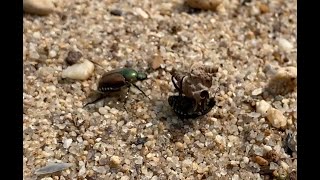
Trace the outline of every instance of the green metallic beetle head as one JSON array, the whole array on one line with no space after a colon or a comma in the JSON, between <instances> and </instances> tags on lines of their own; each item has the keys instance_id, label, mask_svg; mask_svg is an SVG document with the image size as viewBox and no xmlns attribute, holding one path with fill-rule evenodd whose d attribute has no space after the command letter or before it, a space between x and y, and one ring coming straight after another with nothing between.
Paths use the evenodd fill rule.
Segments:
<instances>
[{"instance_id":1,"label":"green metallic beetle head","mask_svg":"<svg viewBox=\"0 0 320 180\"><path fill-rule=\"evenodd\" d=\"M138 72L137 75L137 79L140 80L145 80L147 78L147 74L146 74L142 72Z\"/></svg>"}]
</instances>

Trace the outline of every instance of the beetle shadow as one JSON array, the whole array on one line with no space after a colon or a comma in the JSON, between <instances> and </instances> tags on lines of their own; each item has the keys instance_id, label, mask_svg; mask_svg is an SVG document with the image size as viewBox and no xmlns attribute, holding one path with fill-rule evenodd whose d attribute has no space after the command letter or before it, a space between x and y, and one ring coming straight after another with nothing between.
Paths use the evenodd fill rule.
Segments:
<instances>
[{"instance_id":1,"label":"beetle shadow","mask_svg":"<svg viewBox=\"0 0 320 180\"><path fill-rule=\"evenodd\" d=\"M108 106L113 107L117 109L122 108L124 108L124 98L121 92L103 93L103 94L96 91L91 91L84 102L83 110L84 109L85 109L92 112L96 112L96 109L103 107L107 105Z\"/></svg>"},{"instance_id":2,"label":"beetle shadow","mask_svg":"<svg viewBox=\"0 0 320 180\"><path fill-rule=\"evenodd\" d=\"M166 113L162 116L158 118L167 128L166 128L170 134L170 140L172 143L179 142L183 142L183 139L184 135L191 131L194 131L199 128L197 126L197 121L201 120L203 116L197 118L191 119L193 118L183 119L181 118L174 113L167 101L157 106L159 110ZM170 110L168 112L168 108L169 106Z\"/></svg>"}]
</instances>

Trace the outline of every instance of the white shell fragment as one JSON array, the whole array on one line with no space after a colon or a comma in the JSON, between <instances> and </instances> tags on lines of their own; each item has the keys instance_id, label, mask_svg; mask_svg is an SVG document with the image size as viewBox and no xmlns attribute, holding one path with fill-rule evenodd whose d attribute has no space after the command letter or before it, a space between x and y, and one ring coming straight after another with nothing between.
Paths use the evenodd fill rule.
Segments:
<instances>
[{"instance_id":1,"label":"white shell fragment","mask_svg":"<svg viewBox=\"0 0 320 180\"><path fill-rule=\"evenodd\" d=\"M34 173L37 175L49 174L52 173L64 170L72 166L72 164L70 163L54 163L50 164L46 166L36 170Z\"/></svg>"},{"instance_id":2,"label":"white shell fragment","mask_svg":"<svg viewBox=\"0 0 320 180\"><path fill-rule=\"evenodd\" d=\"M62 78L68 78L78 80L84 80L88 79L93 72L94 70L94 64L91 62L87 60L86 59L83 63L79 64L75 64L71 66L68 67L62 71Z\"/></svg>"}]
</instances>

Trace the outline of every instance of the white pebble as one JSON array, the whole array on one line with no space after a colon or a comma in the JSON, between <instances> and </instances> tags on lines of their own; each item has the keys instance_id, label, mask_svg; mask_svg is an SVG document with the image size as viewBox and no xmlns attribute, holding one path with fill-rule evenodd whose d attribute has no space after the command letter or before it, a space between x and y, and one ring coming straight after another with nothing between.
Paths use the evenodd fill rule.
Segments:
<instances>
[{"instance_id":1,"label":"white pebble","mask_svg":"<svg viewBox=\"0 0 320 180\"><path fill-rule=\"evenodd\" d=\"M261 114L256 112L252 112L247 114L248 116L253 118L257 118L261 116Z\"/></svg>"},{"instance_id":2,"label":"white pebble","mask_svg":"<svg viewBox=\"0 0 320 180\"><path fill-rule=\"evenodd\" d=\"M235 174L232 176L232 180L239 180L239 175Z\"/></svg>"},{"instance_id":3,"label":"white pebble","mask_svg":"<svg viewBox=\"0 0 320 180\"><path fill-rule=\"evenodd\" d=\"M291 50L292 50L293 46L292 43L291 43L287 40L283 38L279 38L278 41L279 49L283 51L288 52Z\"/></svg>"},{"instance_id":4,"label":"white pebble","mask_svg":"<svg viewBox=\"0 0 320 180\"><path fill-rule=\"evenodd\" d=\"M256 145L253 145L252 150L253 148L254 153L259 156L263 156L264 152L264 150L260 147Z\"/></svg>"},{"instance_id":5,"label":"white pebble","mask_svg":"<svg viewBox=\"0 0 320 180\"><path fill-rule=\"evenodd\" d=\"M204 134L206 135L204 136L209 137L213 137L215 135L210 131Z\"/></svg>"},{"instance_id":6,"label":"white pebble","mask_svg":"<svg viewBox=\"0 0 320 180\"><path fill-rule=\"evenodd\" d=\"M68 148L69 148L72 142L72 139L66 139L62 142L64 143L63 146L63 147L67 149Z\"/></svg>"},{"instance_id":7,"label":"white pebble","mask_svg":"<svg viewBox=\"0 0 320 180\"><path fill-rule=\"evenodd\" d=\"M83 141L82 137L77 137L77 141L80 143L84 142Z\"/></svg>"},{"instance_id":8,"label":"white pebble","mask_svg":"<svg viewBox=\"0 0 320 180\"><path fill-rule=\"evenodd\" d=\"M119 110L115 108L111 108L110 110L110 114L111 113L115 115L119 113Z\"/></svg>"},{"instance_id":9,"label":"white pebble","mask_svg":"<svg viewBox=\"0 0 320 180\"><path fill-rule=\"evenodd\" d=\"M40 57L39 53L35 50L31 50L30 48L29 53L29 57L32 59L39 59Z\"/></svg>"},{"instance_id":10,"label":"white pebble","mask_svg":"<svg viewBox=\"0 0 320 180\"><path fill-rule=\"evenodd\" d=\"M146 127L147 128L153 125L152 124L150 121L149 123L148 123L145 125Z\"/></svg>"},{"instance_id":11,"label":"white pebble","mask_svg":"<svg viewBox=\"0 0 320 180\"><path fill-rule=\"evenodd\" d=\"M122 180L128 180L131 179L127 176L123 176L119 179Z\"/></svg>"},{"instance_id":12,"label":"white pebble","mask_svg":"<svg viewBox=\"0 0 320 180\"><path fill-rule=\"evenodd\" d=\"M280 164L283 168L283 169L287 171L289 168L289 166L286 162L282 161L281 160Z\"/></svg>"},{"instance_id":13,"label":"white pebble","mask_svg":"<svg viewBox=\"0 0 320 180\"><path fill-rule=\"evenodd\" d=\"M56 51L52 50L49 52L49 57L53 58L56 57L57 54Z\"/></svg>"},{"instance_id":14,"label":"white pebble","mask_svg":"<svg viewBox=\"0 0 320 180\"><path fill-rule=\"evenodd\" d=\"M95 166L94 165L92 169L97 172L103 174L107 173L106 172L106 170L104 166L98 166L100 167Z\"/></svg>"},{"instance_id":15,"label":"white pebble","mask_svg":"<svg viewBox=\"0 0 320 180\"><path fill-rule=\"evenodd\" d=\"M277 163L271 162L270 163L270 170L273 170L278 169L279 165Z\"/></svg>"},{"instance_id":16,"label":"white pebble","mask_svg":"<svg viewBox=\"0 0 320 180\"><path fill-rule=\"evenodd\" d=\"M156 176L154 176L150 179L153 180L158 180L158 177Z\"/></svg>"},{"instance_id":17,"label":"white pebble","mask_svg":"<svg viewBox=\"0 0 320 180\"><path fill-rule=\"evenodd\" d=\"M272 150L272 147L267 145L264 145L264 148L265 152L268 152Z\"/></svg>"},{"instance_id":18,"label":"white pebble","mask_svg":"<svg viewBox=\"0 0 320 180\"><path fill-rule=\"evenodd\" d=\"M142 17L146 19L150 17L149 16L145 11L140 8L136 8L135 11L135 12L141 16Z\"/></svg>"},{"instance_id":19,"label":"white pebble","mask_svg":"<svg viewBox=\"0 0 320 180\"><path fill-rule=\"evenodd\" d=\"M138 156L135 161L135 164L141 165L143 162L143 157L139 156Z\"/></svg>"},{"instance_id":20,"label":"white pebble","mask_svg":"<svg viewBox=\"0 0 320 180\"><path fill-rule=\"evenodd\" d=\"M270 108L267 113L267 118L274 127L278 128L282 128L286 126L287 124L287 120L282 113L282 112L276 109L272 108Z\"/></svg>"},{"instance_id":21,"label":"white pebble","mask_svg":"<svg viewBox=\"0 0 320 180\"><path fill-rule=\"evenodd\" d=\"M40 32L36 31L38 32L34 32L33 35L34 38L39 39L41 38L41 36Z\"/></svg>"},{"instance_id":22,"label":"white pebble","mask_svg":"<svg viewBox=\"0 0 320 180\"><path fill-rule=\"evenodd\" d=\"M262 88L258 88L252 91L252 95L256 96L257 95L261 94L263 91L263 89Z\"/></svg>"},{"instance_id":23,"label":"white pebble","mask_svg":"<svg viewBox=\"0 0 320 180\"><path fill-rule=\"evenodd\" d=\"M182 161L182 166L185 167L190 167L192 165L192 161L189 159L184 159L186 160Z\"/></svg>"},{"instance_id":24,"label":"white pebble","mask_svg":"<svg viewBox=\"0 0 320 180\"><path fill-rule=\"evenodd\" d=\"M79 161L79 165L80 169L78 173L78 176L82 176L85 175L86 171L85 163L83 161Z\"/></svg>"},{"instance_id":25,"label":"white pebble","mask_svg":"<svg viewBox=\"0 0 320 180\"><path fill-rule=\"evenodd\" d=\"M52 1L53 0L23 0L23 10L28 13L36 14L41 15L46 15L54 11L55 6L54 5Z\"/></svg>"},{"instance_id":26,"label":"white pebble","mask_svg":"<svg viewBox=\"0 0 320 180\"><path fill-rule=\"evenodd\" d=\"M215 138L216 143L220 144L224 146L226 146L226 141L225 137L219 135L218 134Z\"/></svg>"},{"instance_id":27,"label":"white pebble","mask_svg":"<svg viewBox=\"0 0 320 180\"><path fill-rule=\"evenodd\" d=\"M51 92L55 92L56 88L54 85L49 85L51 86L46 87L47 91Z\"/></svg>"},{"instance_id":28,"label":"white pebble","mask_svg":"<svg viewBox=\"0 0 320 180\"><path fill-rule=\"evenodd\" d=\"M249 158L247 157L243 157L243 162L247 164L248 162L249 164Z\"/></svg>"},{"instance_id":29,"label":"white pebble","mask_svg":"<svg viewBox=\"0 0 320 180\"><path fill-rule=\"evenodd\" d=\"M103 115L108 114L108 110L104 107L101 107L98 109L99 113Z\"/></svg>"},{"instance_id":30,"label":"white pebble","mask_svg":"<svg viewBox=\"0 0 320 180\"><path fill-rule=\"evenodd\" d=\"M262 101L256 103L256 112L261 114L263 117L267 115L267 111L270 109L271 105L265 101L264 100L260 100Z\"/></svg>"},{"instance_id":31,"label":"white pebble","mask_svg":"<svg viewBox=\"0 0 320 180\"><path fill-rule=\"evenodd\" d=\"M94 70L94 64L91 62L87 60L86 59L83 63L79 64L75 64L71 66L70 66L62 71L62 78L68 78L78 80L84 80L88 79L93 72Z\"/></svg>"}]
</instances>

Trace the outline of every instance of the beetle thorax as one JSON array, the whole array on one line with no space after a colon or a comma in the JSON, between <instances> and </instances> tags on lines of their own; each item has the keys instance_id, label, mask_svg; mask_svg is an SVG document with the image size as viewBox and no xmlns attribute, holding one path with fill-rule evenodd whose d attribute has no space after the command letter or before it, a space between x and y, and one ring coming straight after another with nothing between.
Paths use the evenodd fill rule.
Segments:
<instances>
[{"instance_id":1,"label":"beetle thorax","mask_svg":"<svg viewBox=\"0 0 320 180\"><path fill-rule=\"evenodd\" d=\"M132 83L136 82L137 80L137 75L138 75L137 71L136 71L132 69L127 69L123 71L123 76L125 77L126 81L128 81Z\"/></svg>"}]
</instances>

